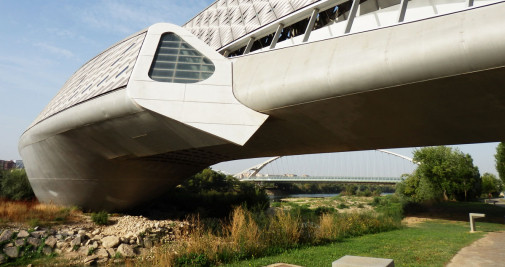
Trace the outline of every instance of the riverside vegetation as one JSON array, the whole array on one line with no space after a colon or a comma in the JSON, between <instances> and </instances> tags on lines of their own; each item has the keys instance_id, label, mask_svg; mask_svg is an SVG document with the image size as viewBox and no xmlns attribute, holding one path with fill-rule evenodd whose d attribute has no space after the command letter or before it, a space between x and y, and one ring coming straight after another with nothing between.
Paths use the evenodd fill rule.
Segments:
<instances>
[{"instance_id":1,"label":"riverside vegetation","mask_svg":"<svg viewBox=\"0 0 505 267\"><path fill-rule=\"evenodd\" d=\"M257 265L257 258L271 259L279 255L289 255L287 259L296 258L295 253L322 248L322 256L335 261L335 255L323 256L326 247L334 247L355 240L372 240L377 236L390 236L386 232L394 231L394 236L411 235L411 231L401 223L405 214L415 214L429 217L438 214L451 215L451 220L466 220L468 208L475 212L484 212L491 215L484 220L503 219L503 209L479 203L435 202L424 203L405 196L365 197L351 196L363 190L348 185L345 196L315 199L285 199L269 207L269 202L264 190L251 184L243 184L231 177L205 169L153 204L141 210L134 210L129 213L144 212L145 216L111 215L105 213L85 214L77 208L67 208L27 201L23 202L2 201L0 207L3 246L0 261L19 266L31 262L44 265L64 264L87 264L126 261L126 265L145 266L211 266L247 260L238 265ZM445 256L435 259L428 264L441 265L460 248L474 239L458 234L453 241L454 245ZM410 265L415 265L409 251L393 256ZM185 220L167 220L163 218L181 218L182 214L193 214ZM432 250L431 245L419 248L421 254ZM487 228L493 231L499 228L495 224ZM169 201L170 205L164 206L162 200ZM426 261L420 261L419 266L427 265ZM429 245L434 241L424 239ZM381 257L387 254L369 255ZM111 246L109 239L115 239ZM367 255L363 252L355 255Z\"/></svg>"},{"instance_id":2,"label":"riverside vegetation","mask_svg":"<svg viewBox=\"0 0 505 267\"><path fill-rule=\"evenodd\" d=\"M166 246L159 247L155 250L153 258L139 258L138 264L148 261L150 265L157 266L187 265L192 266L208 266L230 262L243 259L254 258L280 253L290 249L325 244L353 236L358 236L401 228L401 211L394 208L386 208L381 211L373 211L341 213L330 209L320 212L325 209L293 208L288 210L278 209L274 210L269 213L255 212L239 206L233 210L229 220L221 222L221 227L209 227L197 219L194 224L196 228L187 239L179 240Z\"/></svg>"},{"instance_id":3,"label":"riverside vegetation","mask_svg":"<svg viewBox=\"0 0 505 267\"><path fill-rule=\"evenodd\" d=\"M2 221L3 250L1 261L19 265L47 255L51 258L58 254L65 256L68 264L101 262L136 257L128 262L140 265L200 265L204 266L275 254L288 249L323 244L351 236L390 230L400 227L401 215L397 212L377 212L369 209L364 212L339 212L339 208L321 207L314 209L301 206L286 205L281 208L268 209L269 201L263 189L256 187L252 184L240 183L233 178L209 170L205 170L177 188L167 197L174 203L186 203L164 211L159 203L150 207L154 217L169 216L177 218L183 214L194 213L187 221L172 221L160 227L161 220L153 221L140 216L113 216L109 225L99 226L108 222L108 214L103 212L92 214L84 213L77 208L69 208L29 201L18 202L3 200L0 209ZM110 237L119 240L113 245L108 245L105 239ZM173 229L173 225L185 225L182 229ZM340 208L350 206L352 203L341 203ZM210 214L223 216L217 218L209 217ZM154 237L155 231L162 236ZM51 264L59 261L52 258ZM195 204L191 203L196 199L200 200ZM154 244L164 244L152 248ZM223 215L226 210L230 215Z\"/></svg>"}]
</instances>

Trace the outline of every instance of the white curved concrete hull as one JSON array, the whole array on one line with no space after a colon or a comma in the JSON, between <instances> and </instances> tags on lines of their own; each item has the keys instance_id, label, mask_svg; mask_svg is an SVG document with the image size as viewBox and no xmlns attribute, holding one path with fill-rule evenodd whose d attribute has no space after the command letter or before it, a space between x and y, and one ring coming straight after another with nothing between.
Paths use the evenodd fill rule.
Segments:
<instances>
[{"instance_id":1,"label":"white curved concrete hull","mask_svg":"<svg viewBox=\"0 0 505 267\"><path fill-rule=\"evenodd\" d=\"M207 80L191 85L157 84L146 75L164 27L175 32L179 30L166 25L156 25L148 30L130 79L127 85L77 104L36 123L22 135L19 147L34 191L39 200L94 209L120 210L138 205L160 194L205 167L221 161L251 157L416 146L496 141L505 140L505 127L502 122L505 111L505 2L494 5L350 35L242 56L231 60L222 57L185 32L178 32L192 45L209 57L216 64L216 74Z\"/></svg>"}]
</instances>

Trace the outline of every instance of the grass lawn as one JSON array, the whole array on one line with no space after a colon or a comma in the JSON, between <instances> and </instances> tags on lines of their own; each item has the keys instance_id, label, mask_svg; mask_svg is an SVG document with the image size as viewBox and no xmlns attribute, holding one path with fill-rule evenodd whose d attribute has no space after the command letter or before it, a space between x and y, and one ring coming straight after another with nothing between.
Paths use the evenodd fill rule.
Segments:
<instances>
[{"instance_id":1,"label":"grass lawn","mask_svg":"<svg viewBox=\"0 0 505 267\"><path fill-rule=\"evenodd\" d=\"M270 264L282 262L304 266L331 266L332 262L341 257L347 255L364 256L386 258L393 258L396 266L444 266L462 248L482 237L488 232L505 230L505 225L501 224L477 222L477 230L482 232L470 234L468 222L458 222L442 220L432 220L398 230L352 238L322 246L317 246L290 250L278 255L251 260L237 262L225 266L264 266Z\"/></svg>"}]
</instances>

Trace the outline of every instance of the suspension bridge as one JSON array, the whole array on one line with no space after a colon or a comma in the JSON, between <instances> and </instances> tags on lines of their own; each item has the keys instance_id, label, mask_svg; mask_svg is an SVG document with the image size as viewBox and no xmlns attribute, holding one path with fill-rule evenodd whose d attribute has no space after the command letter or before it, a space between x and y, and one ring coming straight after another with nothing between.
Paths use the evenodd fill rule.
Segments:
<instances>
[{"instance_id":1,"label":"suspension bridge","mask_svg":"<svg viewBox=\"0 0 505 267\"><path fill-rule=\"evenodd\" d=\"M403 174L410 173L416 168L417 164L412 158L393 152L386 150L373 150L367 151L313 154L290 156L278 156L270 158L241 172L233 175L242 181L286 183L302 182L305 183L309 182L358 183L393 184L401 182Z\"/></svg>"}]
</instances>

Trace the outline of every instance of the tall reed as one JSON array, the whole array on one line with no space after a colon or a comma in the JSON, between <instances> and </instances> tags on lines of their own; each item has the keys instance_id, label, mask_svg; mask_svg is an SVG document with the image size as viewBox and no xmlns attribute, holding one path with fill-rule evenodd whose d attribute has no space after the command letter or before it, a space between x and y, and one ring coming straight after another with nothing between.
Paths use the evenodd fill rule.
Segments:
<instances>
[{"instance_id":1,"label":"tall reed","mask_svg":"<svg viewBox=\"0 0 505 267\"><path fill-rule=\"evenodd\" d=\"M299 214L279 210L268 216L261 216L241 207L234 209L228 222L224 223L223 230L218 235L206 229L199 221L194 221L195 229L189 238L180 240L169 245L156 248L152 259L149 264L157 266L176 266L185 265L208 266L253 257L259 257L304 245L314 245L341 240L342 238L361 235L394 229L400 227L400 219L396 217L386 216L371 212L342 214L336 213L322 213L316 221L304 221ZM138 265L142 265L146 262L139 262Z\"/></svg>"}]
</instances>

